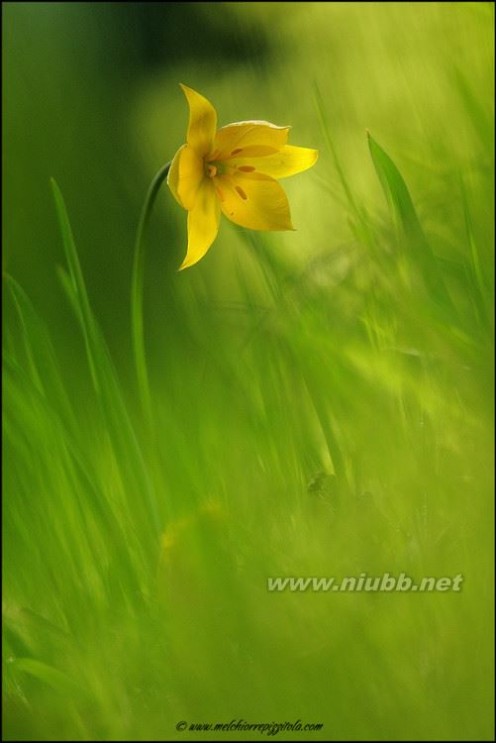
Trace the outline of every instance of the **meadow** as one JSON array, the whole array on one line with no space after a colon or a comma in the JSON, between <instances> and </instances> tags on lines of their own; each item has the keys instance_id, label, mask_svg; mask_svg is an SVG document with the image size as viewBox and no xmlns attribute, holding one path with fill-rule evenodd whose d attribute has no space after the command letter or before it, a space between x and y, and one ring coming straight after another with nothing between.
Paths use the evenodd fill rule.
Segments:
<instances>
[{"instance_id":1,"label":"meadow","mask_svg":"<svg viewBox=\"0 0 496 743\"><path fill-rule=\"evenodd\" d=\"M493 740L493 722L494 174L494 6L490 3L8 3L3 4L4 359L3 364L3 737L7 740L218 740L219 731L178 729L178 724L319 722L320 731L222 731L224 740ZM162 185L145 235L142 374L137 377L131 320L133 242L143 200L151 179L184 142L188 111L178 83L191 85L215 104L221 125L253 118L291 126L291 143L320 150L315 167L284 182L296 232L254 232L223 220L218 238L201 263L178 273L186 248L186 214ZM268 577L380 576L387 573L415 578L463 575L461 592L269 592Z\"/></svg>"}]
</instances>

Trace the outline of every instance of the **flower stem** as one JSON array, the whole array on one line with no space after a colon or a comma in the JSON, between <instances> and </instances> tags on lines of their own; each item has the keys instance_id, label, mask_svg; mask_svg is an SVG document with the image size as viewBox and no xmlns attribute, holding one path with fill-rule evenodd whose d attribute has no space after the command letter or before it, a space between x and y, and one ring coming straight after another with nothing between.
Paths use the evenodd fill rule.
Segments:
<instances>
[{"instance_id":1,"label":"flower stem","mask_svg":"<svg viewBox=\"0 0 496 743\"><path fill-rule=\"evenodd\" d=\"M160 188L168 173L171 163L169 162L158 171L150 185L142 208L135 238L131 293L131 328L134 359L139 392L143 408L150 422L152 409L144 341L143 320L144 259L145 255L144 244L144 237L154 203Z\"/></svg>"}]
</instances>

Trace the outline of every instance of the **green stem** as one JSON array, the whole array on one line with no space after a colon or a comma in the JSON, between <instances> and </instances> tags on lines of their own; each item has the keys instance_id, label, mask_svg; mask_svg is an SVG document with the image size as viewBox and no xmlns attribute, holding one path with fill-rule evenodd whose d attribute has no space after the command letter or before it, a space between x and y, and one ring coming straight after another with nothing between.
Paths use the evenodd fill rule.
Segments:
<instances>
[{"instance_id":1,"label":"green stem","mask_svg":"<svg viewBox=\"0 0 496 743\"><path fill-rule=\"evenodd\" d=\"M131 327L133 348L136 372L139 392L144 410L149 420L151 420L151 402L147 367L144 340L143 321L143 296L144 274L144 236L155 200L162 184L167 176L171 163L169 162L158 171L150 185L141 212L136 234L132 275L131 296Z\"/></svg>"}]
</instances>

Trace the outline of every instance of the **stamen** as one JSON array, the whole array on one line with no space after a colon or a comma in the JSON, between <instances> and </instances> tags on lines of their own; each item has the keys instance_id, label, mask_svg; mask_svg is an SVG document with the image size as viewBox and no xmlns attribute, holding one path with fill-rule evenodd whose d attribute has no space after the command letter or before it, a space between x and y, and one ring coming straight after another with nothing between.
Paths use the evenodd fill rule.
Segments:
<instances>
[{"instance_id":1,"label":"stamen","mask_svg":"<svg viewBox=\"0 0 496 743\"><path fill-rule=\"evenodd\" d=\"M243 200L247 200L248 197L242 188L238 186L235 186L235 189L239 195Z\"/></svg>"},{"instance_id":2,"label":"stamen","mask_svg":"<svg viewBox=\"0 0 496 743\"><path fill-rule=\"evenodd\" d=\"M236 168L240 171L245 172L252 172L256 169L255 168L254 166L239 166Z\"/></svg>"},{"instance_id":3,"label":"stamen","mask_svg":"<svg viewBox=\"0 0 496 743\"><path fill-rule=\"evenodd\" d=\"M243 148L237 148L231 152L231 156L233 156L243 151Z\"/></svg>"},{"instance_id":4,"label":"stamen","mask_svg":"<svg viewBox=\"0 0 496 743\"><path fill-rule=\"evenodd\" d=\"M215 190L218 197L221 202L223 202L225 199L224 195L221 189L217 187L216 186Z\"/></svg>"}]
</instances>

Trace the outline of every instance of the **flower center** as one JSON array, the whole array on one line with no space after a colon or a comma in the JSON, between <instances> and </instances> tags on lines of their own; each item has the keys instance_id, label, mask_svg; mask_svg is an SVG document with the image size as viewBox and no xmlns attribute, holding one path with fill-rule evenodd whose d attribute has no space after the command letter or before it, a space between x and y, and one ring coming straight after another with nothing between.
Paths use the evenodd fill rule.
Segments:
<instances>
[{"instance_id":1,"label":"flower center","mask_svg":"<svg viewBox=\"0 0 496 743\"><path fill-rule=\"evenodd\" d=\"M204 168L205 176L213 180L216 176L221 176L225 174L227 170L226 163L210 159L204 161ZM217 153L214 154L217 155Z\"/></svg>"}]
</instances>

